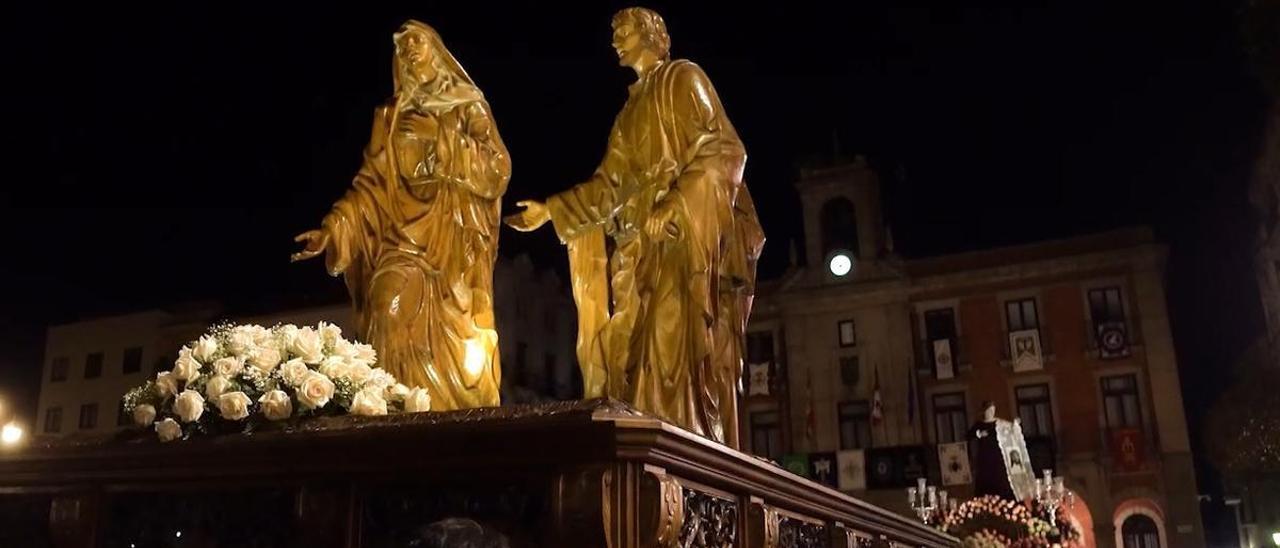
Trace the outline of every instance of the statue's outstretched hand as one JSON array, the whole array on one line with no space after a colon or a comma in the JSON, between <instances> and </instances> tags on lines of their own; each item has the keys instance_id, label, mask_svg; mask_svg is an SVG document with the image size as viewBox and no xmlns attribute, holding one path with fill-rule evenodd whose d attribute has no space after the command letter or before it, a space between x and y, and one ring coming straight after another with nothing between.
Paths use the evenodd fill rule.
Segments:
<instances>
[{"instance_id":1,"label":"statue's outstretched hand","mask_svg":"<svg viewBox=\"0 0 1280 548\"><path fill-rule=\"evenodd\" d=\"M291 255L291 262L301 261L313 258L323 253L329 243L330 235L328 231L324 229L309 230L293 238L295 242L305 242L305 246L303 250Z\"/></svg>"},{"instance_id":2,"label":"statue's outstretched hand","mask_svg":"<svg viewBox=\"0 0 1280 548\"><path fill-rule=\"evenodd\" d=\"M531 200L518 201L516 205L526 208L518 213L505 217L504 222L509 226L517 230L524 232L529 232L537 229L550 220L550 215L548 210L542 202Z\"/></svg>"}]
</instances>

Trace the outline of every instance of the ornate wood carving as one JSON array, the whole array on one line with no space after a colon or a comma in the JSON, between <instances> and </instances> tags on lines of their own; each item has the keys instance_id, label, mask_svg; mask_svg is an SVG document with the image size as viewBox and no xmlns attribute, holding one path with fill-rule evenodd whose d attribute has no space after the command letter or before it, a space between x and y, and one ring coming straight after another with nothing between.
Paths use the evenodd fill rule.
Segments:
<instances>
[{"instance_id":1,"label":"ornate wood carving","mask_svg":"<svg viewBox=\"0 0 1280 548\"><path fill-rule=\"evenodd\" d=\"M748 502L746 532L747 536L746 541L747 548L779 548L779 518L776 510L765 504L761 498L751 497Z\"/></svg>"},{"instance_id":2,"label":"ornate wood carving","mask_svg":"<svg viewBox=\"0 0 1280 548\"><path fill-rule=\"evenodd\" d=\"M641 476L639 519L642 534L641 545L668 548L675 548L688 521L688 510L683 496L684 490L678 480L666 474L661 469L647 469Z\"/></svg>"},{"instance_id":3,"label":"ornate wood carving","mask_svg":"<svg viewBox=\"0 0 1280 548\"><path fill-rule=\"evenodd\" d=\"M685 488L683 489L684 523L679 536L679 547L684 548L731 548L737 546L737 536L739 524L738 505L736 501Z\"/></svg>"},{"instance_id":4,"label":"ornate wood carving","mask_svg":"<svg viewBox=\"0 0 1280 548\"><path fill-rule=\"evenodd\" d=\"M778 548L827 548L829 539L825 525L804 520L789 516L779 519L778 530Z\"/></svg>"}]
</instances>

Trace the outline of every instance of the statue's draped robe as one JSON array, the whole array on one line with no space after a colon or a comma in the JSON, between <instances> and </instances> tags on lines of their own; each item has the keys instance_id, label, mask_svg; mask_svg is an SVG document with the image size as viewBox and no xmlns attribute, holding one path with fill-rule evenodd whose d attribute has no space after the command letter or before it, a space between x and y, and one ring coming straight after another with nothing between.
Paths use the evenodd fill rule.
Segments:
<instances>
[{"instance_id":1,"label":"statue's draped robe","mask_svg":"<svg viewBox=\"0 0 1280 548\"><path fill-rule=\"evenodd\" d=\"M492 278L497 246L500 200L511 174L508 153L492 123L489 108L476 89L465 89L450 96L393 101L376 111L372 136L353 186L324 219L323 226L332 235L327 252L327 266L332 274L343 273L353 299L360 336L379 352L379 364L406 385L428 389L434 411L499 405L500 368L492 300Z\"/></svg>"},{"instance_id":2,"label":"statue's draped robe","mask_svg":"<svg viewBox=\"0 0 1280 548\"><path fill-rule=\"evenodd\" d=\"M755 267L764 239L742 176L747 155L706 74L689 61L671 61L654 68L632 86L629 98L614 122L605 158L590 180L548 199L547 205L558 236L568 245L574 295L579 311L578 354L587 397L612 396L705 436L737 446L736 389L741 373L743 334L754 288ZM669 225L652 234L646 231L646 222L653 216L670 217Z\"/></svg>"}]
</instances>

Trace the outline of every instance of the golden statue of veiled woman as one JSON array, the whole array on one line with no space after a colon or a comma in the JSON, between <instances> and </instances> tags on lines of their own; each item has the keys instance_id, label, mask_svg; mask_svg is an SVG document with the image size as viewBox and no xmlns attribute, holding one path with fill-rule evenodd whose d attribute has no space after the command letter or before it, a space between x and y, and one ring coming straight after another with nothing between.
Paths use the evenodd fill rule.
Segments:
<instances>
[{"instance_id":1,"label":"golden statue of veiled woman","mask_svg":"<svg viewBox=\"0 0 1280 548\"><path fill-rule=\"evenodd\" d=\"M742 176L747 153L706 74L694 63L669 58L670 40L661 16L645 8L630 8L615 14L613 44L622 65L632 68L638 77L613 125L605 157L589 180L540 202L520 202L526 209L507 218L507 223L521 231L532 231L550 221L569 251L572 285L579 316L578 355L587 397L610 396L729 446L737 447L737 388L741 373L745 331L755 287L755 267L765 239Z\"/></svg>"},{"instance_id":2,"label":"golden statue of veiled woman","mask_svg":"<svg viewBox=\"0 0 1280 548\"><path fill-rule=\"evenodd\" d=\"M359 336L377 349L380 365L406 385L428 389L435 411L499 405L500 368L492 300L492 279L497 247L500 201L510 177L510 159L481 92L429 25L409 20L394 36L394 96L375 111L372 135L352 187L335 205L318 228L296 237L306 248L292 257L296 262L324 254L330 275L343 274L353 301Z\"/></svg>"}]
</instances>

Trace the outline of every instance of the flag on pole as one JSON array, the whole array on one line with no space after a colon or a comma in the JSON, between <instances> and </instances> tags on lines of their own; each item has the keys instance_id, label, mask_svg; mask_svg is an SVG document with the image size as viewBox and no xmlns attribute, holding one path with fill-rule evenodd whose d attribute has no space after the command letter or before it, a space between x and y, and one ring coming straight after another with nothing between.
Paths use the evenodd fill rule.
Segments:
<instances>
[{"instance_id":1,"label":"flag on pole","mask_svg":"<svg viewBox=\"0 0 1280 548\"><path fill-rule=\"evenodd\" d=\"M881 398L879 377L878 372L878 365L875 370L875 375L873 393L871 414L871 418L874 423L879 424L883 419L883 403Z\"/></svg>"}]
</instances>

